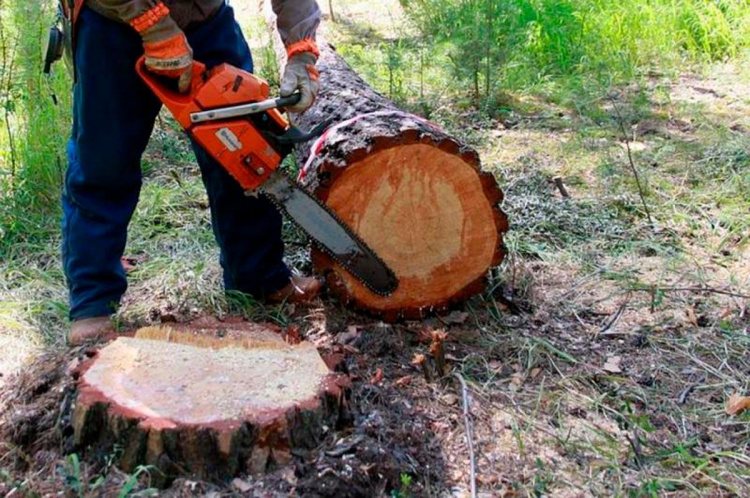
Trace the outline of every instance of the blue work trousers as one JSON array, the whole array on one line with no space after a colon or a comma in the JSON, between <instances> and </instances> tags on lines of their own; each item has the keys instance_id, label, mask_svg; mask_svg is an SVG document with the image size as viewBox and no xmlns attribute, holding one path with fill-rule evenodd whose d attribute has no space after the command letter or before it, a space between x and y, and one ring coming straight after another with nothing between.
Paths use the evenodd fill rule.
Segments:
<instances>
[{"instance_id":1,"label":"blue work trousers","mask_svg":"<svg viewBox=\"0 0 750 498\"><path fill-rule=\"evenodd\" d=\"M139 78L134 68L143 51L141 37L129 26L110 20L84 7L77 24L76 77L72 136L67 146L68 162L62 204L63 262L70 293L70 319L76 319L113 314L128 285L120 260L125 248L128 225L137 203L142 180L140 162L161 106L158 100ZM239 291L260 297L283 287L289 282L289 270L282 261L281 216L266 198L246 197L239 186L224 169L198 146L192 144L209 198L213 230L220 249L225 289ZM251 53L229 6L225 5L214 17L186 33L196 59L210 67L226 62L249 71L253 69Z\"/></svg>"}]
</instances>

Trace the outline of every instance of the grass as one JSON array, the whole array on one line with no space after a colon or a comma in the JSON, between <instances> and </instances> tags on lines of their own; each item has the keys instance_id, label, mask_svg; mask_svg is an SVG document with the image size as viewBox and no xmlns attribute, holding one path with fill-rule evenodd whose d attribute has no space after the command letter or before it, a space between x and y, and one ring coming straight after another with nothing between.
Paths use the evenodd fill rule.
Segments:
<instances>
[{"instance_id":1,"label":"grass","mask_svg":"<svg viewBox=\"0 0 750 498\"><path fill-rule=\"evenodd\" d=\"M331 32L341 53L379 90L418 111L424 95L435 96L429 115L479 149L486 168L496 173L506 191L505 208L510 217L509 256L490 293L468 305L472 320L455 333L454 365L469 381L477 400L473 407L479 456L480 488L491 493L622 496L747 494L750 480L749 416L730 418L723 408L730 394L747 392L748 343L747 298L668 290L673 287L728 289L750 295L748 208L750 93L743 82L746 56L738 55L735 63L713 63L693 51L705 64L686 73L640 74L631 85L602 87L586 97L587 85L561 76L508 92L494 118L454 103L460 87L445 88L451 76L447 67L424 88L419 88L415 50L402 57L405 93L392 92L384 45L389 40L410 40L408 31L386 23L397 7L381 17L360 17L354 5L348 20ZM615 104L620 109L636 165L646 185L646 200L655 217L656 230L647 226L627 160ZM446 454L465 452L460 435L442 442ZM564 201L550 180L561 175L573 197ZM619 356L624 367L619 375L603 370L606 359ZM644 44L654 36L666 33L644 33ZM438 52L429 71L442 62ZM635 64L650 67L651 59Z\"/></svg>"},{"instance_id":2,"label":"grass","mask_svg":"<svg viewBox=\"0 0 750 498\"><path fill-rule=\"evenodd\" d=\"M750 488L750 414L730 417L723 411L728 395L747 394L750 348L747 298L676 289L715 289L750 294L750 219L747 215L750 181L750 92L744 55L665 75L641 74L629 84L609 86L605 94L585 95L586 86L569 79L542 80L522 89L505 88L498 93L496 113L477 110L461 91L439 52L420 73L412 70L424 54L398 21L405 19L396 2L387 2L374 14L366 1L335 5L340 22L327 33L350 63L374 86L414 110L427 112L440 124L479 149L486 168L498 177L507 194L505 204L513 226L506 242L510 253L487 293L465 304L466 322L449 326L448 362L470 382L480 490L488 494L624 496L747 495ZM172 122L161 119L145 157L145 183L125 253L136 262L118 319L124 327L203 314L242 314L254 320L296 325L323 342L335 342L334 334L354 324L366 334L406 337L418 328L442 326L439 320L383 328L327 300L325 308L308 311L285 306L267 307L241 296L225 296L220 290L220 271L203 187L189 147ZM21 209L23 197L11 197L13 210L3 212L0 270L0 347L15 354L3 357L2 373L18 369L27 355L61 343L66 326L66 293L59 264L56 206L27 218ZM416 411L427 413L436 441L446 458L445 481L433 487L465 489L467 456L459 404L436 403L453 389L448 385L420 383L419 373L396 355L422 351L420 344L373 354L363 347L360 377L368 380L382 366L387 380L396 372L415 377L412 388L400 388ZM620 109L656 227L647 225L625 154L624 139L613 103ZM263 75L275 74L270 52L261 51L262 24L246 22ZM424 477L411 461L407 480L395 485L397 493L417 495ZM74 482L92 485L70 461L60 468ZM561 175L573 197L563 200L550 180ZM294 244L290 261L306 269L304 250ZM620 357L621 373L612 373L603 367L612 357ZM566 98L552 98L549 89L564 82ZM118 488L135 487L132 476L123 476ZM7 178L7 135L3 135L4 170ZM18 141L25 135L23 122L16 120ZM0 483L9 480L9 470L0 473ZM628 22L648 23L644 15Z\"/></svg>"}]
</instances>

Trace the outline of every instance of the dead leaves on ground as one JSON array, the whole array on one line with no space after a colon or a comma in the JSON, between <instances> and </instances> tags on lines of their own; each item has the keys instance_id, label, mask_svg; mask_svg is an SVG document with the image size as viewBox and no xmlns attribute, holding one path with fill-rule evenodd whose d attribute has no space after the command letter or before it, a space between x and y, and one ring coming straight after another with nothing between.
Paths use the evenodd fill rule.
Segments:
<instances>
[{"instance_id":1,"label":"dead leaves on ground","mask_svg":"<svg viewBox=\"0 0 750 498\"><path fill-rule=\"evenodd\" d=\"M726 413L731 416L736 416L740 414L746 410L750 409L750 397L737 395L735 394L730 397L727 403L726 408Z\"/></svg>"},{"instance_id":2,"label":"dead leaves on ground","mask_svg":"<svg viewBox=\"0 0 750 498\"><path fill-rule=\"evenodd\" d=\"M612 356L607 359L603 366L603 370L609 373L616 374L622 373L621 365L622 357L618 356Z\"/></svg>"},{"instance_id":3,"label":"dead leaves on ground","mask_svg":"<svg viewBox=\"0 0 750 498\"><path fill-rule=\"evenodd\" d=\"M370 380L370 384L375 385L376 385L382 382L384 376L382 368L378 368L375 373Z\"/></svg>"}]
</instances>

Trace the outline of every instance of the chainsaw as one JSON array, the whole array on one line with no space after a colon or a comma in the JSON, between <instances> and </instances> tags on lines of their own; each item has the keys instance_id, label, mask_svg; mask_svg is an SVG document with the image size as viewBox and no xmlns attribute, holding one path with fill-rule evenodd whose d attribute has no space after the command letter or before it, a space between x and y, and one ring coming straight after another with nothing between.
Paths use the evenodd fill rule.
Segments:
<instances>
[{"instance_id":1,"label":"chainsaw","mask_svg":"<svg viewBox=\"0 0 750 498\"><path fill-rule=\"evenodd\" d=\"M192 138L234 178L248 195L264 195L296 225L306 233L318 246L371 291L384 296L392 294L399 285L394 273L365 242L324 205L283 172L280 165L295 145L306 142L321 135L330 123L322 123L308 133L290 125L279 109L296 104L300 98L299 93L286 97L270 98L270 86L263 79L228 64L222 64L208 71L202 63L194 62L191 91L183 95L173 89L173 83L149 72L145 66L145 58L140 58L136 68L139 75Z\"/></svg>"}]
</instances>

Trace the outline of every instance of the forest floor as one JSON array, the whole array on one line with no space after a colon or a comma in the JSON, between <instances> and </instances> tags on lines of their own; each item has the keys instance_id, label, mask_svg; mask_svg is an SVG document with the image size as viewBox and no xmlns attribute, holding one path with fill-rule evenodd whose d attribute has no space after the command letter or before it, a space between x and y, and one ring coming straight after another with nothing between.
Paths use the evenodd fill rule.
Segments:
<instances>
[{"instance_id":1,"label":"forest floor","mask_svg":"<svg viewBox=\"0 0 750 498\"><path fill-rule=\"evenodd\" d=\"M580 108L561 106L534 94L508 94L507 111L493 118L437 100L434 120L480 149L485 168L496 174L506 194L504 205L512 224L506 242L510 253L486 292L442 317L390 325L350 311L328 296L310 306L266 306L247 300L228 300L220 290L220 273L205 194L189 147L172 121L161 119L144 160L145 183L128 241L130 287L117 318L123 331L152 323L189 320L204 315L242 315L251 320L296 327L323 350L343 353L353 381L353 425L332 431L316 450L296 456L294 466L263 477L246 477L225 486L191 480L176 480L165 496L298 494L304 496L431 496L468 494L471 469L462 404L464 393L455 376L429 383L411 362L415 354L428 354L430 331L446 330L448 367L466 380L479 496L750 496L750 411L730 416L726 410L730 395L750 395L750 67L734 62L672 77L654 76ZM83 352L64 347L66 295L55 241L0 263L0 397L7 408L0 422L0 495L66 492L73 495L149 493L149 468L127 476L111 466L60 454L66 436L56 430L69 379L65 366ZM365 32L385 39L391 10L373 19L354 2L328 34L340 46L356 47ZM289 263L302 272L310 270L304 239L288 227ZM650 224L628 161L628 146L645 188ZM551 179L560 176L571 197L563 197ZM262 28L248 22L248 31L257 44Z\"/></svg>"}]
</instances>

